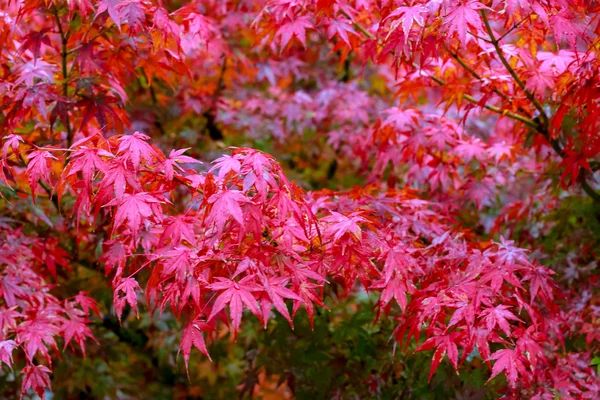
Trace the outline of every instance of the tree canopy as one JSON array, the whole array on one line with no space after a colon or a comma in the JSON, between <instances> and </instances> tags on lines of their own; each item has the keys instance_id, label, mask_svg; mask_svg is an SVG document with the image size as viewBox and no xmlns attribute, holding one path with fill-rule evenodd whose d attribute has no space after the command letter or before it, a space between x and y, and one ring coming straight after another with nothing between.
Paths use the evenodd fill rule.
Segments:
<instances>
[{"instance_id":1,"label":"tree canopy","mask_svg":"<svg viewBox=\"0 0 600 400\"><path fill-rule=\"evenodd\" d=\"M174 0L0 0L0 229L0 390L5 396L75 398L374 398L466 398L591 399L600 397L600 298L597 267L600 256L600 2L584 0Z\"/></svg>"}]
</instances>

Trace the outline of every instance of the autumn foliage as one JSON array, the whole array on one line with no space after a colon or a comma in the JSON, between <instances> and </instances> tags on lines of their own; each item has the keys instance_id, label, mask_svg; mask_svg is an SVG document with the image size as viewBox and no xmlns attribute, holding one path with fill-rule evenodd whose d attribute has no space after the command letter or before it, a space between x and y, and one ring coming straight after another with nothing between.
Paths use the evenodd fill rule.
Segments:
<instances>
[{"instance_id":1,"label":"autumn foliage","mask_svg":"<svg viewBox=\"0 0 600 400\"><path fill-rule=\"evenodd\" d=\"M211 358L210 345L235 340L247 328L257 337L284 320L290 327L303 318L318 332L319 316L349 306L355 313L372 312L367 324L389 334L378 356L388 360L365 379L320 395L339 398L417 398L408 379L399 390L397 362L426 354L430 371L412 373L431 381L441 368L452 369L465 379L451 396L468 396L473 370L482 370L487 395L511 398L570 399L599 398L600 310L596 265L600 256L600 106L599 3L581 0L439 0L274 0L270 1L0 0L0 126L2 138L0 165L0 355L3 376L19 377L21 397L51 391L53 367L65 357L96 357L107 328L124 342L133 340L124 333L141 314L148 317L145 348L170 346L171 360L181 353L185 367ZM284 398L297 394L299 374L291 367L273 374L268 363L258 369L254 355L246 370L255 375L238 386L241 394L264 396L270 384ZM160 321L175 321L158 335Z\"/></svg>"}]
</instances>

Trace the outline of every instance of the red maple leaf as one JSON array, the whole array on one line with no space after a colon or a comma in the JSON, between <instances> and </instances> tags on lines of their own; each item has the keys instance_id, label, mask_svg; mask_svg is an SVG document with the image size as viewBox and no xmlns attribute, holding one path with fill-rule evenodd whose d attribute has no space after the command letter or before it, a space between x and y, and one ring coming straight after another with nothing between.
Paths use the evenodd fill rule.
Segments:
<instances>
[{"instance_id":1,"label":"red maple leaf","mask_svg":"<svg viewBox=\"0 0 600 400\"><path fill-rule=\"evenodd\" d=\"M223 292L218 296L213 305L208 321L210 321L227 305L229 305L229 312L233 327L234 337L237 338L237 332L238 332L244 305L256 316L262 321L262 315L259 309L258 304L252 293L263 289L255 283L253 276L247 276L238 282L224 278L219 277L215 278L219 281L208 286L210 290L223 290Z\"/></svg>"},{"instance_id":2,"label":"red maple leaf","mask_svg":"<svg viewBox=\"0 0 600 400\"><path fill-rule=\"evenodd\" d=\"M50 388L50 379L49 375L51 372L49 368L43 365L31 365L27 366L20 372L25 375L22 386L21 396L27 393L28 389L33 389L36 394L41 398L44 398L44 395L46 388Z\"/></svg>"},{"instance_id":3,"label":"red maple leaf","mask_svg":"<svg viewBox=\"0 0 600 400\"><path fill-rule=\"evenodd\" d=\"M57 158L47 151L41 150L34 150L28 155L27 174L33 200L35 202L35 194L40 180L46 183L50 183L51 168L49 163L53 160L57 160Z\"/></svg>"},{"instance_id":4,"label":"red maple leaf","mask_svg":"<svg viewBox=\"0 0 600 400\"><path fill-rule=\"evenodd\" d=\"M162 215L161 206L162 201L157 199L149 193L143 192L131 194L127 193L121 198L115 198L104 206L115 206L117 207L114 219L113 228L113 233L120 227L125 226L130 229L134 238L136 238L143 222L153 216L157 217Z\"/></svg>"},{"instance_id":5,"label":"red maple leaf","mask_svg":"<svg viewBox=\"0 0 600 400\"><path fill-rule=\"evenodd\" d=\"M189 377L188 364L192 347L196 348L203 354L212 361L207 349L203 335L203 332L215 330L212 326L204 322L196 320L188 325L183 332L179 351L183 353L186 369Z\"/></svg>"},{"instance_id":6,"label":"red maple leaf","mask_svg":"<svg viewBox=\"0 0 600 400\"><path fill-rule=\"evenodd\" d=\"M232 189L220 191L209 198L208 203L213 205L207 218L207 223L215 223L218 230L220 233L222 231L224 226L231 216L244 228L244 222L243 213L240 205L248 202L248 200L241 191Z\"/></svg>"},{"instance_id":7,"label":"red maple leaf","mask_svg":"<svg viewBox=\"0 0 600 400\"><path fill-rule=\"evenodd\" d=\"M141 290L139 284L135 279L129 277L120 281L114 290L114 304L119 320L121 319L122 313L124 309L127 303L135 312L137 316L138 313L137 304L137 296L136 291Z\"/></svg>"},{"instance_id":8,"label":"red maple leaf","mask_svg":"<svg viewBox=\"0 0 600 400\"><path fill-rule=\"evenodd\" d=\"M511 349L503 349L497 351L491 355L490 360L496 360L493 366L491 375L488 382L502 372L505 372L508 381L511 387L516 387L516 383L519 376L527 373L523 363L524 357L515 350Z\"/></svg>"},{"instance_id":9,"label":"red maple leaf","mask_svg":"<svg viewBox=\"0 0 600 400\"><path fill-rule=\"evenodd\" d=\"M118 152L122 155L125 160L130 160L132 163L136 171L139 169L140 161L143 160L147 162L151 162L155 159L159 157L159 152L151 145L146 142L151 138L137 131L130 135L126 135L119 138L119 143Z\"/></svg>"},{"instance_id":10,"label":"red maple leaf","mask_svg":"<svg viewBox=\"0 0 600 400\"><path fill-rule=\"evenodd\" d=\"M484 318L488 331L492 331L497 325L508 337L511 331L510 326L508 320L521 321L520 319L515 316L512 312L508 311L509 306L503 305L499 305L492 308L488 308L484 310L481 314Z\"/></svg>"},{"instance_id":11,"label":"red maple leaf","mask_svg":"<svg viewBox=\"0 0 600 400\"><path fill-rule=\"evenodd\" d=\"M432 376L439 365L444 355L447 355L456 371L458 368L458 349L457 344L462 338L465 332L453 332L446 335L441 335L432 337L426 340L420 347L414 351L417 352L433 349L435 347L436 349L432 360L429 377L428 379L431 380Z\"/></svg>"}]
</instances>

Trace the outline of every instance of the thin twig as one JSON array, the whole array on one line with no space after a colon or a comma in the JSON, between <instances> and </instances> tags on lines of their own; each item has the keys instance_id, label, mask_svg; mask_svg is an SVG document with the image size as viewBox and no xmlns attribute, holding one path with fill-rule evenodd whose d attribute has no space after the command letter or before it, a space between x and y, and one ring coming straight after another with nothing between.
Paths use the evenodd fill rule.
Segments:
<instances>
[{"instance_id":1,"label":"thin twig","mask_svg":"<svg viewBox=\"0 0 600 400\"><path fill-rule=\"evenodd\" d=\"M522 23L530 18L532 14L530 13L529 15L518 22L516 23L502 35L499 38L495 39L499 42L501 41L515 29L522 24Z\"/></svg>"},{"instance_id":2,"label":"thin twig","mask_svg":"<svg viewBox=\"0 0 600 400\"><path fill-rule=\"evenodd\" d=\"M490 39L489 39L479 36L476 34L470 31L467 31L467 33L473 36L478 39L488 43L491 43Z\"/></svg>"},{"instance_id":3,"label":"thin twig","mask_svg":"<svg viewBox=\"0 0 600 400\"><path fill-rule=\"evenodd\" d=\"M351 16L345 11L344 10L340 10L341 13L349 19L353 23L354 27L364 34L370 39L374 40L376 37L367 30L361 25L353 20Z\"/></svg>"}]
</instances>

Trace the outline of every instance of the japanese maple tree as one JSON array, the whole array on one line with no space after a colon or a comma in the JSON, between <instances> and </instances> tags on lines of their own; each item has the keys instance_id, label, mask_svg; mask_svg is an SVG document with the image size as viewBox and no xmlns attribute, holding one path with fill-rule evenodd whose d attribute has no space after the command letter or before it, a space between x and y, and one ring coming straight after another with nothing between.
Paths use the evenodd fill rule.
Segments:
<instances>
[{"instance_id":1,"label":"japanese maple tree","mask_svg":"<svg viewBox=\"0 0 600 400\"><path fill-rule=\"evenodd\" d=\"M246 376L237 387L241 395L267 396L270 391L285 399L311 390L300 387L311 379L303 363L330 363L324 368L342 368L349 378L311 392L333 398L469 397L472 391L508 398L572 399L600 397L600 297L596 267L600 256L600 2L578 0L347 0L200 0L178 1L111 0L0 0L0 125L2 140L0 163L0 373L22 396L43 396L55 386L75 397L69 385L52 381L52 373L89 356L85 366L100 375L96 360L106 360L111 339L163 354L174 371L180 353L189 385L227 363L226 351L216 346L242 339ZM338 357L319 349L319 342L352 343L357 337L382 349ZM116 398L137 394L119 386L106 393L86 382L85 397ZM316 342L306 351L327 355L303 360L285 353L304 347L303 340ZM459 383L436 384L439 371L457 371ZM411 362L421 357L430 365L424 372ZM281 340L283 322L295 331ZM201 396L190 387L187 396ZM258 345L273 335L272 344Z\"/></svg>"}]
</instances>

